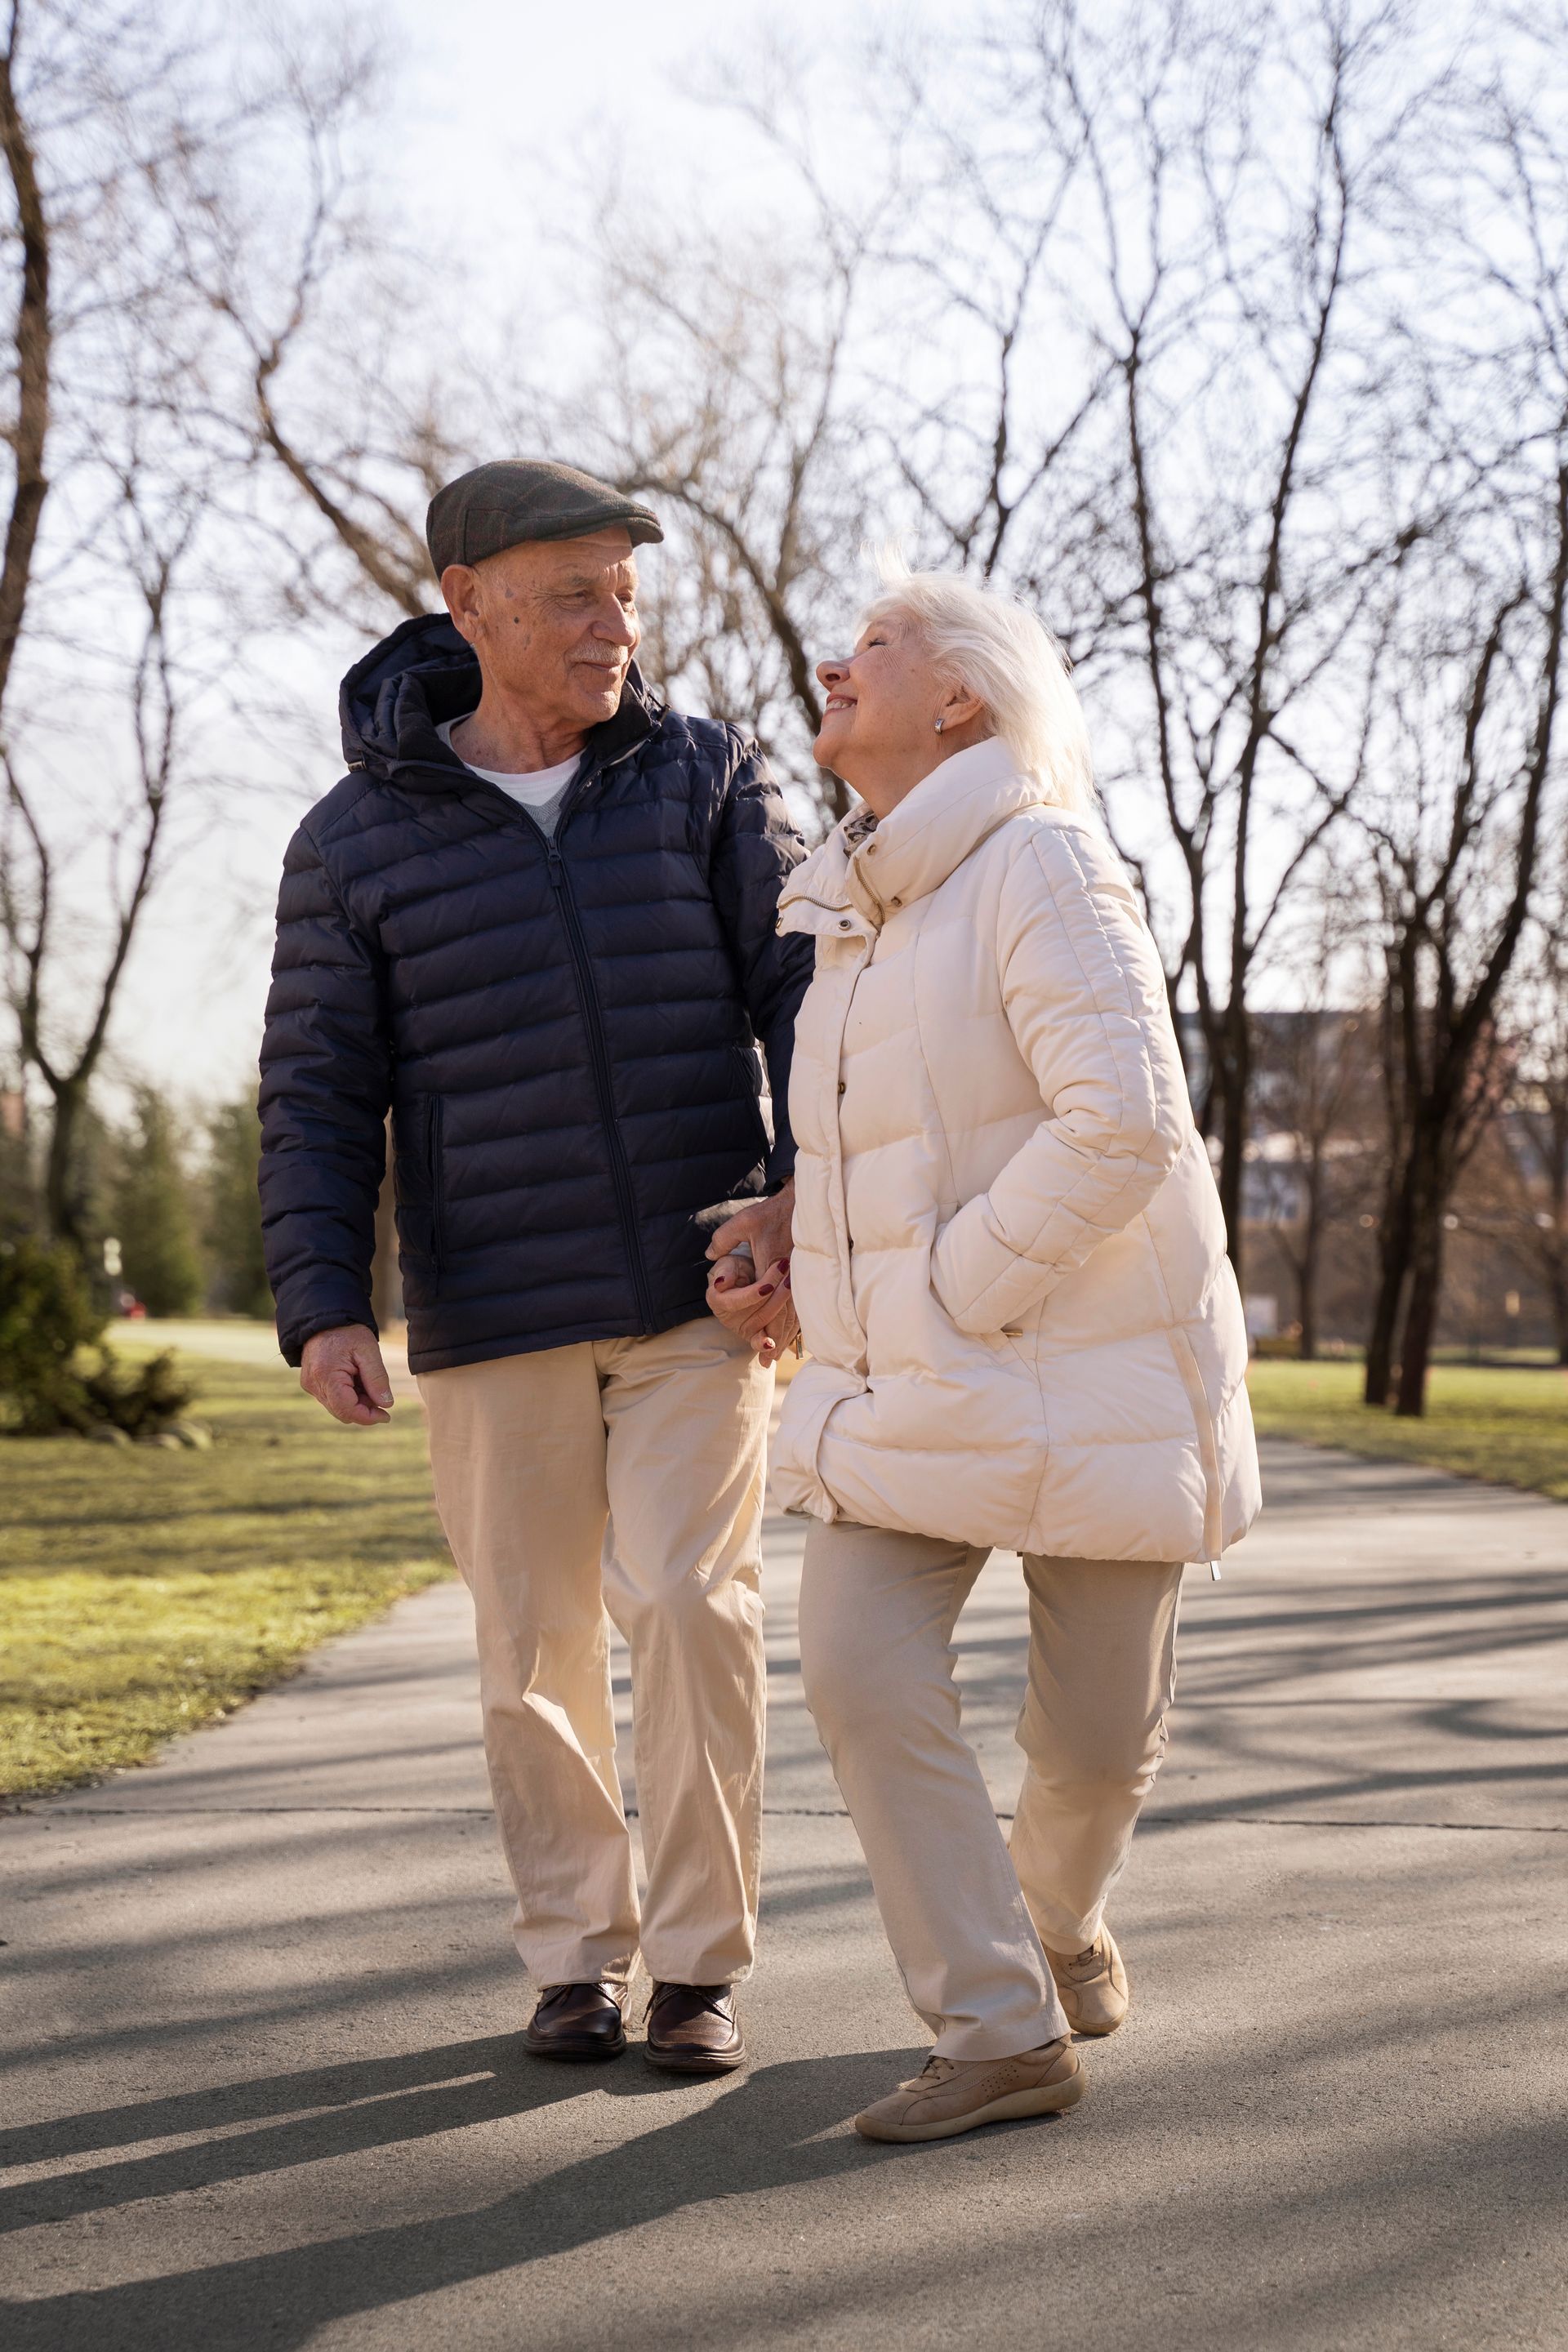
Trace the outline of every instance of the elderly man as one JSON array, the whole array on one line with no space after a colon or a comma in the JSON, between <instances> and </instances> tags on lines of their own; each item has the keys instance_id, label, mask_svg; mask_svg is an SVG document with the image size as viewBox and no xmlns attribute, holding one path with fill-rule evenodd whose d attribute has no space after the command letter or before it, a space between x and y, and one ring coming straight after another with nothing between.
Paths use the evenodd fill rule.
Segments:
<instances>
[{"instance_id":1,"label":"elderly man","mask_svg":"<svg viewBox=\"0 0 1568 2352\"><path fill-rule=\"evenodd\" d=\"M429 507L427 542L449 615L406 621L349 673L341 699L348 775L310 813L287 854L263 1060L263 1215L282 1348L308 1391L342 1422L384 1422L393 1403L369 1301L374 1226L389 1106L410 1357L426 1408L439 1514L475 1602L487 1756L503 1844L517 1892L516 1943L542 1990L524 2040L541 2056L616 2056L638 1948L654 1980L646 2054L677 2071L721 2072L744 2056L732 1989L752 1963L756 1909L764 1685L758 1590L761 1500L771 1377L751 1338L785 1302L793 1150L784 1109L794 1018L809 975L809 944L775 936L775 899L802 849L760 755L732 728L665 709L638 677L635 547L663 536L652 512L574 468L522 460L485 465L444 488ZM641 1914L616 1761L605 1606L631 1647L637 1785L647 1885ZM754 1323L724 1329L704 1307L709 1255L741 1244L755 1260ZM770 1137L761 1104L760 1045L774 1110Z\"/></svg>"}]
</instances>

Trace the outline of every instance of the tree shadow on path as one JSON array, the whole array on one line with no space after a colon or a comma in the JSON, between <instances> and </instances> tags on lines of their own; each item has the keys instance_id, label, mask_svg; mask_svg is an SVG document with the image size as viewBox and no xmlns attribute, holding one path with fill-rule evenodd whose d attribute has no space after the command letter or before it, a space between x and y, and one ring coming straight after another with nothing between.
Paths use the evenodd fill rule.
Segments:
<instances>
[{"instance_id":1,"label":"tree shadow on path","mask_svg":"<svg viewBox=\"0 0 1568 2352\"><path fill-rule=\"evenodd\" d=\"M205 2352L239 2352L264 2341L272 2352L294 2352L331 2322L564 2253L712 2199L833 2178L897 2156L833 2128L919 2063L920 2053L881 2052L794 2061L753 2070L691 2112L471 2211L407 2222L118 2286L0 2303L6 2352L64 2352L68 2346L100 2343L128 2352L199 2344ZM13 2191L12 2228L370 2149L540 2108L594 2091L644 2100L692 2089L653 2075L636 2058L602 2069L544 2067L521 2055L510 2036L189 2095L6 2135L5 2155L12 2164L221 2125L340 2096L357 2104L249 2133L73 2174Z\"/></svg>"}]
</instances>

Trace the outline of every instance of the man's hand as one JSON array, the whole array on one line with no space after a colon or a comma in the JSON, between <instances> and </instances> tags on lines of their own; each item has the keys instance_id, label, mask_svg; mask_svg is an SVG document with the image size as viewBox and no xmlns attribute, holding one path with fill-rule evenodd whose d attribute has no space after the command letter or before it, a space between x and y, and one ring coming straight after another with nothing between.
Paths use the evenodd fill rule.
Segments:
<instances>
[{"instance_id":1,"label":"man's hand","mask_svg":"<svg viewBox=\"0 0 1568 2352\"><path fill-rule=\"evenodd\" d=\"M776 1265L787 1265L790 1255L795 1192L793 1176L776 1195L747 1203L715 1230L705 1254L710 1262L720 1261L744 1245L756 1267L767 1269Z\"/></svg>"},{"instance_id":2,"label":"man's hand","mask_svg":"<svg viewBox=\"0 0 1568 2352\"><path fill-rule=\"evenodd\" d=\"M303 1348L300 1377L301 1388L342 1423L357 1425L372 1425L387 1422L395 1400L376 1338L367 1326L348 1326L315 1334Z\"/></svg>"}]
</instances>

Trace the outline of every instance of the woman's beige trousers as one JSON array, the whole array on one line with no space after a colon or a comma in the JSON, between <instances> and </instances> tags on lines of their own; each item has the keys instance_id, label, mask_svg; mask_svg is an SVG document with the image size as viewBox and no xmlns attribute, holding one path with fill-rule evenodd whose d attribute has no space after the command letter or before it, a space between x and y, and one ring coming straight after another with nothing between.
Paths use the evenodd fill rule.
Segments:
<instances>
[{"instance_id":1,"label":"woman's beige trousers","mask_svg":"<svg viewBox=\"0 0 1568 2352\"><path fill-rule=\"evenodd\" d=\"M517 1890L516 1945L540 1983L627 1979L640 1952L655 1979L699 1985L729 1982L746 1973L752 1958L759 1866L765 1675L759 1585L763 1454L773 1381L748 1347L707 1317L648 1339L616 1338L421 1375L438 1512L475 1604L485 1744L503 1850ZM617 1774L606 1610L629 1644L637 1796L647 1887L641 1911Z\"/></svg>"},{"instance_id":2,"label":"woman's beige trousers","mask_svg":"<svg viewBox=\"0 0 1568 2352\"><path fill-rule=\"evenodd\" d=\"M1016 1734L1027 1764L1009 1847L961 1721L952 1634L961 1609L989 1555L986 1549L843 1522L809 1528L798 1619L805 1690L868 1864L881 1916L912 2005L935 2034L937 2053L953 2059L1001 2058L1037 2046L1068 2032L1044 1948L1074 1954L1091 1944L1164 1748L1182 1568L1178 1566L1025 1557L1031 1623L1027 1691Z\"/></svg>"}]
</instances>

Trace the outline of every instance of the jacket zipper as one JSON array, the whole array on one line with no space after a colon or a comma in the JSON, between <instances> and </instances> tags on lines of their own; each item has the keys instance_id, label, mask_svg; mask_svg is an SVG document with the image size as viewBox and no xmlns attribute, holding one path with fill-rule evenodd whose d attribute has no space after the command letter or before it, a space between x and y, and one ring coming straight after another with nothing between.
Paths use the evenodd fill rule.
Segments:
<instances>
[{"instance_id":1,"label":"jacket zipper","mask_svg":"<svg viewBox=\"0 0 1568 2352\"><path fill-rule=\"evenodd\" d=\"M637 1234L633 1183L614 1103L609 1058L599 997L575 900L561 853L553 837L546 840L549 877L560 905L574 961L602 1117L609 1144L612 1175L634 1286L645 1334L655 1328L652 1300Z\"/></svg>"},{"instance_id":2,"label":"jacket zipper","mask_svg":"<svg viewBox=\"0 0 1568 2352\"><path fill-rule=\"evenodd\" d=\"M548 875L563 915L588 1040L601 1115L609 1146L612 1178L637 1302L645 1335L656 1329L652 1298L638 1238L632 1178L615 1108L602 1009L576 904L558 844L560 831L585 797L587 788L633 755L639 746L633 742L598 764L585 763L570 785L557 816L555 834L549 835L498 787L479 781L478 795L483 806L493 809L500 803L508 821L539 842L546 853Z\"/></svg>"}]
</instances>

